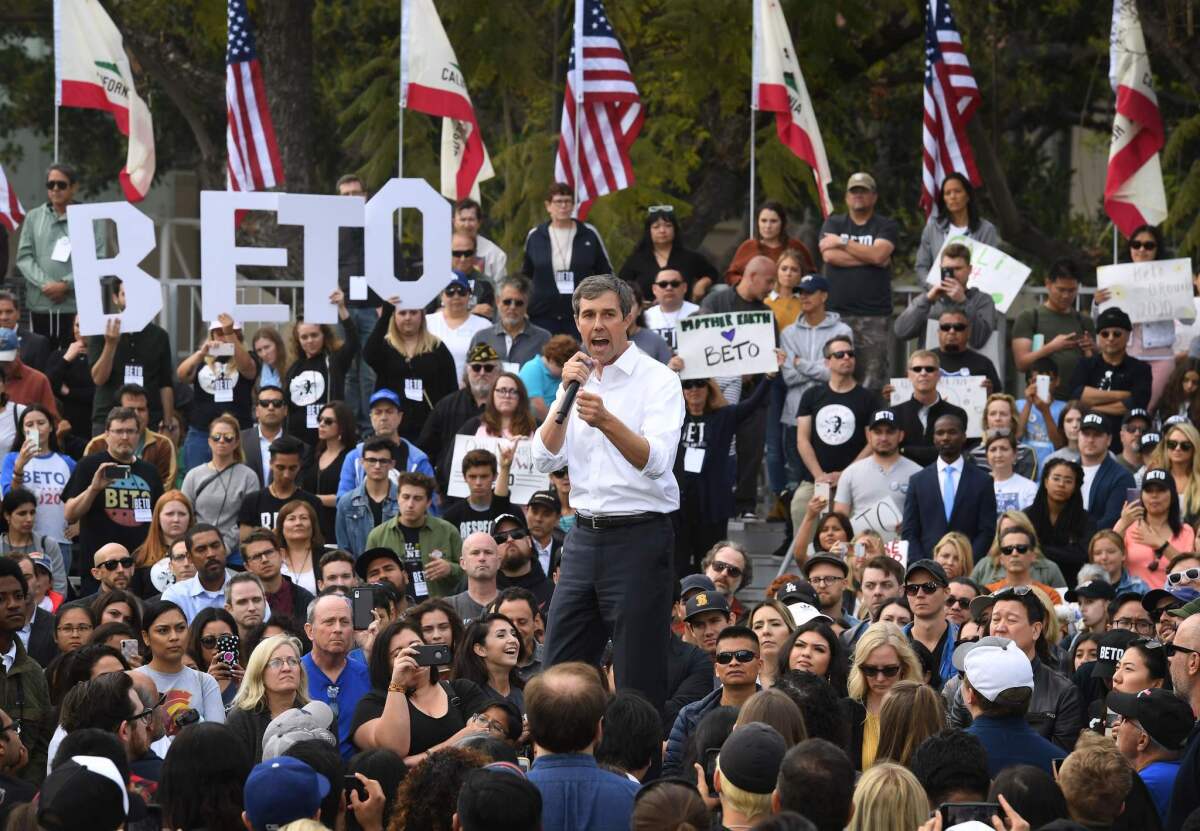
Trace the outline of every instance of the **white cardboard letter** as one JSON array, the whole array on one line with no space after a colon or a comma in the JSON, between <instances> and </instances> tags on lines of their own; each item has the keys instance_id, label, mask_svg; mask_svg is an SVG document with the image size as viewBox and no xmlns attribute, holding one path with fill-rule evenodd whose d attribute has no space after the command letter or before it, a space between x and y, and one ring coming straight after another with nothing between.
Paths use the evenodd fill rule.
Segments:
<instances>
[{"instance_id":1,"label":"white cardboard letter","mask_svg":"<svg viewBox=\"0 0 1200 831\"><path fill-rule=\"evenodd\" d=\"M236 243L235 212L239 210L277 211L281 194L275 193L220 191L202 191L200 196L201 230L202 319L213 322L224 312L241 321L287 322L292 317L286 304L237 304L236 273L238 265L287 267L287 250L280 248L258 248L238 247Z\"/></svg>"},{"instance_id":2,"label":"white cardboard letter","mask_svg":"<svg viewBox=\"0 0 1200 831\"><path fill-rule=\"evenodd\" d=\"M364 198L328 195L278 194L278 220L280 224L303 226L304 242L304 267L303 318L305 322L316 324L334 324L338 322L337 307L328 300L331 293L338 288L339 228L344 227L363 227L366 202Z\"/></svg>"},{"instance_id":3,"label":"white cardboard letter","mask_svg":"<svg viewBox=\"0 0 1200 831\"><path fill-rule=\"evenodd\" d=\"M124 284L127 307L119 316L124 332L139 331L152 321L162 308L162 296L159 282L139 267L139 263L156 247L153 221L127 202L69 205L67 215L73 260L73 271L81 335L104 335L107 317L103 312L101 277L117 276ZM95 252L94 222L100 219L111 219L116 225L119 254L113 258L98 259Z\"/></svg>"},{"instance_id":4,"label":"white cardboard letter","mask_svg":"<svg viewBox=\"0 0 1200 831\"><path fill-rule=\"evenodd\" d=\"M423 308L443 290L450 280L451 211L449 203L423 179L392 179L366 203L366 222L364 230L366 277L369 286L382 298L400 297L400 308ZM397 280L394 259L395 232L392 220L393 213L402 208L416 208L422 215L422 245L424 269L418 280Z\"/></svg>"}]
</instances>

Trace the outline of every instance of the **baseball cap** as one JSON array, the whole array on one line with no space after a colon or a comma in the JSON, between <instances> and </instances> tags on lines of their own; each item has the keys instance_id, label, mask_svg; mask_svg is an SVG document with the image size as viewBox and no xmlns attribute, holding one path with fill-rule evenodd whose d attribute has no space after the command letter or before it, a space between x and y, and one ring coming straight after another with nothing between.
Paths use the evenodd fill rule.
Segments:
<instances>
[{"instance_id":1,"label":"baseball cap","mask_svg":"<svg viewBox=\"0 0 1200 831\"><path fill-rule=\"evenodd\" d=\"M97 756L77 755L58 765L45 778L37 802L37 818L39 827L52 831L72 831L79 828L95 829L101 831L120 828L128 818L130 806L129 794L119 771L111 759Z\"/></svg>"},{"instance_id":2,"label":"baseball cap","mask_svg":"<svg viewBox=\"0 0 1200 831\"><path fill-rule=\"evenodd\" d=\"M769 794L774 790L782 760L787 751L786 741L776 729L762 722L750 722L734 729L721 747L718 758L721 777L743 791L761 795Z\"/></svg>"},{"instance_id":3,"label":"baseball cap","mask_svg":"<svg viewBox=\"0 0 1200 831\"><path fill-rule=\"evenodd\" d=\"M934 581L938 583L943 587L947 587L949 582L946 574L942 566L932 559L921 559L915 561L907 567L904 576L906 583L914 571L922 570L926 571L933 577Z\"/></svg>"},{"instance_id":4,"label":"baseball cap","mask_svg":"<svg viewBox=\"0 0 1200 831\"><path fill-rule=\"evenodd\" d=\"M1081 583L1074 588L1067 591L1066 598L1068 602L1075 602L1079 599L1096 599L1113 600L1116 595L1116 587L1104 580L1092 580Z\"/></svg>"},{"instance_id":5,"label":"baseball cap","mask_svg":"<svg viewBox=\"0 0 1200 831\"><path fill-rule=\"evenodd\" d=\"M1168 489L1172 486L1168 481L1168 474L1166 470L1156 468L1146 471L1143 477L1142 484L1142 490L1144 490L1149 486L1163 487Z\"/></svg>"},{"instance_id":6,"label":"baseball cap","mask_svg":"<svg viewBox=\"0 0 1200 831\"><path fill-rule=\"evenodd\" d=\"M785 582L776 592L776 599L786 606L798 602L808 603L815 606L819 604L819 600L811 584L805 579Z\"/></svg>"},{"instance_id":7,"label":"baseball cap","mask_svg":"<svg viewBox=\"0 0 1200 831\"><path fill-rule=\"evenodd\" d=\"M827 552L820 552L808 558L802 567L802 572L806 578L814 566L823 563L829 563L835 565L840 568L844 576L849 576L849 566L840 556Z\"/></svg>"},{"instance_id":8,"label":"baseball cap","mask_svg":"<svg viewBox=\"0 0 1200 831\"><path fill-rule=\"evenodd\" d=\"M374 392L369 399L369 409L374 407L375 404L384 401L392 403L399 409L403 409L403 405L399 396L395 391L387 388L381 388Z\"/></svg>"},{"instance_id":9,"label":"baseball cap","mask_svg":"<svg viewBox=\"0 0 1200 831\"><path fill-rule=\"evenodd\" d=\"M314 700L301 707L289 709L272 719L264 732L262 741L264 761L282 756L293 744L310 739L320 739L334 745L337 745L337 737L330 731L334 718L333 712L329 705L322 701Z\"/></svg>"},{"instance_id":10,"label":"baseball cap","mask_svg":"<svg viewBox=\"0 0 1200 831\"><path fill-rule=\"evenodd\" d=\"M832 618L820 611L819 607L815 604L802 601L796 601L786 605L795 626L799 627L815 619L819 619L831 624L835 622Z\"/></svg>"},{"instance_id":11,"label":"baseball cap","mask_svg":"<svg viewBox=\"0 0 1200 831\"><path fill-rule=\"evenodd\" d=\"M363 552L355 563L355 572L363 581L367 580L367 575L368 569L372 562L378 559L383 558L390 559L399 566L403 567L403 564L398 554L390 548L382 547L374 547Z\"/></svg>"},{"instance_id":12,"label":"baseball cap","mask_svg":"<svg viewBox=\"0 0 1200 831\"><path fill-rule=\"evenodd\" d=\"M446 288L449 288L457 286L465 290L469 293L471 291L471 287L470 283L466 277L456 273L452 279L448 283Z\"/></svg>"},{"instance_id":13,"label":"baseball cap","mask_svg":"<svg viewBox=\"0 0 1200 831\"><path fill-rule=\"evenodd\" d=\"M28 556L35 568L41 568L49 574L53 575L53 570L51 562L47 555L41 552L30 552Z\"/></svg>"},{"instance_id":14,"label":"baseball cap","mask_svg":"<svg viewBox=\"0 0 1200 831\"><path fill-rule=\"evenodd\" d=\"M1128 314L1118 307L1109 307L1099 314L1096 321L1096 330L1098 332L1104 329L1114 327L1123 329L1127 331L1132 331L1132 324Z\"/></svg>"},{"instance_id":15,"label":"baseball cap","mask_svg":"<svg viewBox=\"0 0 1200 831\"><path fill-rule=\"evenodd\" d=\"M698 591L715 592L716 588L710 578L702 574L690 574L681 579L680 584L680 589L681 599L686 600L689 592Z\"/></svg>"},{"instance_id":16,"label":"baseball cap","mask_svg":"<svg viewBox=\"0 0 1200 831\"><path fill-rule=\"evenodd\" d=\"M1145 420L1148 424L1152 422L1150 415L1144 408L1133 408L1122 419L1122 425L1126 424L1133 420L1138 419Z\"/></svg>"},{"instance_id":17,"label":"baseball cap","mask_svg":"<svg viewBox=\"0 0 1200 831\"><path fill-rule=\"evenodd\" d=\"M895 413L890 410L885 409L874 412L871 416L867 424L868 429L874 427L880 424L889 424L893 426L897 426Z\"/></svg>"},{"instance_id":18,"label":"baseball cap","mask_svg":"<svg viewBox=\"0 0 1200 831\"><path fill-rule=\"evenodd\" d=\"M970 686L986 699L993 702L1004 692L1015 689L1033 690L1034 684L1032 664L1024 652L1009 639L992 636L987 636L977 642L963 644L956 648L952 657L954 667L964 672Z\"/></svg>"},{"instance_id":19,"label":"baseball cap","mask_svg":"<svg viewBox=\"0 0 1200 831\"><path fill-rule=\"evenodd\" d=\"M1104 432L1109 432L1103 416L1097 413L1088 413L1082 418L1080 428L1082 430L1092 429Z\"/></svg>"},{"instance_id":20,"label":"baseball cap","mask_svg":"<svg viewBox=\"0 0 1200 831\"><path fill-rule=\"evenodd\" d=\"M288 757L279 757L256 765L249 774L244 787L244 807L246 816L255 831L275 829L295 820L314 817L323 799L330 792L331 784L327 778L299 759Z\"/></svg>"},{"instance_id":21,"label":"baseball cap","mask_svg":"<svg viewBox=\"0 0 1200 831\"><path fill-rule=\"evenodd\" d=\"M684 620L687 621L700 614L712 611L720 612L727 615L729 611L729 605L723 593L716 591L703 591L686 600Z\"/></svg>"},{"instance_id":22,"label":"baseball cap","mask_svg":"<svg viewBox=\"0 0 1200 831\"><path fill-rule=\"evenodd\" d=\"M795 289L802 293L810 293L818 291L823 291L828 292L830 288L828 281L822 275L816 274L804 275Z\"/></svg>"},{"instance_id":23,"label":"baseball cap","mask_svg":"<svg viewBox=\"0 0 1200 831\"><path fill-rule=\"evenodd\" d=\"M1195 722L1190 705L1171 691L1158 688L1145 690L1135 693L1111 692L1107 698L1107 708L1127 718L1136 721L1153 740L1169 750L1183 750Z\"/></svg>"},{"instance_id":24,"label":"baseball cap","mask_svg":"<svg viewBox=\"0 0 1200 831\"><path fill-rule=\"evenodd\" d=\"M856 187L863 187L873 191L877 190L876 182L872 176L868 173L859 171L853 174L849 177L846 189L848 191Z\"/></svg>"},{"instance_id":25,"label":"baseball cap","mask_svg":"<svg viewBox=\"0 0 1200 831\"><path fill-rule=\"evenodd\" d=\"M498 515L491 523L490 533L495 534L500 524L507 521L516 523L519 528L523 529L527 528L527 524L523 515L519 512L509 512Z\"/></svg>"},{"instance_id":26,"label":"baseball cap","mask_svg":"<svg viewBox=\"0 0 1200 831\"><path fill-rule=\"evenodd\" d=\"M1142 434L1139 441L1139 451L1143 453L1153 450L1162 440L1161 434L1157 432L1147 432Z\"/></svg>"},{"instance_id":27,"label":"baseball cap","mask_svg":"<svg viewBox=\"0 0 1200 831\"><path fill-rule=\"evenodd\" d=\"M1178 618L1185 619L1200 611L1200 598L1197 598L1178 608L1170 610L1166 613Z\"/></svg>"},{"instance_id":28,"label":"baseball cap","mask_svg":"<svg viewBox=\"0 0 1200 831\"><path fill-rule=\"evenodd\" d=\"M555 490L538 490L530 495L527 505L531 507L535 505L546 508L555 512L561 512L561 502Z\"/></svg>"},{"instance_id":29,"label":"baseball cap","mask_svg":"<svg viewBox=\"0 0 1200 831\"><path fill-rule=\"evenodd\" d=\"M1161 601L1168 598L1172 600L1171 608L1177 608L1200 598L1200 593L1189 587L1181 587L1169 590L1165 589L1153 589L1142 596L1142 606L1147 611L1153 613Z\"/></svg>"},{"instance_id":30,"label":"baseball cap","mask_svg":"<svg viewBox=\"0 0 1200 831\"><path fill-rule=\"evenodd\" d=\"M11 362L16 358L19 345L18 338L14 330L5 328L0 328L0 362Z\"/></svg>"},{"instance_id":31,"label":"baseball cap","mask_svg":"<svg viewBox=\"0 0 1200 831\"><path fill-rule=\"evenodd\" d=\"M499 361L499 356L495 349L491 344L484 342L479 342L470 348L467 354L467 363L494 362Z\"/></svg>"},{"instance_id":32,"label":"baseball cap","mask_svg":"<svg viewBox=\"0 0 1200 831\"><path fill-rule=\"evenodd\" d=\"M219 321L215 320L209 324L208 329L209 332L214 331L219 329L223 329L223 325ZM243 330L243 323L235 319L232 324L232 328L235 330Z\"/></svg>"},{"instance_id":33,"label":"baseball cap","mask_svg":"<svg viewBox=\"0 0 1200 831\"><path fill-rule=\"evenodd\" d=\"M1096 666L1093 672L1093 676L1105 681L1111 681L1116 668L1126 649L1131 643L1141 637L1135 632L1127 630L1110 630L1099 637L1097 641L1097 657Z\"/></svg>"},{"instance_id":34,"label":"baseball cap","mask_svg":"<svg viewBox=\"0 0 1200 831\"><path fill-rule=\"evenodd\" d=\"M1168 417L1163 423L1164 430L1168 427L1178 424L1186 424L1190 423L1188 416L1179 414Z\"/></svg>"}]
</instances>

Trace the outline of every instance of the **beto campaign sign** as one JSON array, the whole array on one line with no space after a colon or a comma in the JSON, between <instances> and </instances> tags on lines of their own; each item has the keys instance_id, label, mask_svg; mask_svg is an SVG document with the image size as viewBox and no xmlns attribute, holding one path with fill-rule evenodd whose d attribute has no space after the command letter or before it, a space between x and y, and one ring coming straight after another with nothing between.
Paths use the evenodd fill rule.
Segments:
<instances>
[{"instance_id":1,"label":"beto campaign sign","mask_svg":"<svg viewBox=\"0 0 1200 831\"><path fill-rule=\"evenodd\" d=\"M712 378L775 372L779 369L775 350L775 329L772 313L764 311L696 315L681 319L678 324L678 355L684 362L684 367L680 373L681 380Z\"/></svg>"}]
</instances>

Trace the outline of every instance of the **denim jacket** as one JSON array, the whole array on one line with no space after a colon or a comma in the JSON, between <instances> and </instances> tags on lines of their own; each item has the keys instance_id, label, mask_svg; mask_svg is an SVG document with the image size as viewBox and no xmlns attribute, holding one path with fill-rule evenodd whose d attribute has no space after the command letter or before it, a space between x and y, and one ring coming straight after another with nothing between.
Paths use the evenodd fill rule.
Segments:
<instances>
[{"instance_id":1,"label":"denim jacket","mask_svg":"<svg viewBox=\"0 0 1200 831\"><path fill-rule=\"evenodd\" d=\"M338 498L336 509L336 538L338 546L352 554L356 559L367 549L367 537L376 525L373 517L363 483ZM397 485L391 482L388 494L383 503L382 514L382 522L386 522L398 514Z\"/></svg>"}]
</instances>

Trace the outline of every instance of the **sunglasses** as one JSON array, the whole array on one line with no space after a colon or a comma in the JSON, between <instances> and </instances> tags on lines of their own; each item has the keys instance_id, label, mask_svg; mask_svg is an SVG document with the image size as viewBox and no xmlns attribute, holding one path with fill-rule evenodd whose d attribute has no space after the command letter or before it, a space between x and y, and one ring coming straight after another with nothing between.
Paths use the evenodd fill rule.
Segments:
<instances>
[{"instance_id":1,"label":"sunglasses","mask_svg":"<svg viewBox=\"0 0 1200 831\"><path fill-rule=\"evenodd\" d=\"M719 574L727 573L731 577L736 579L741 577L743 573L743 569L719 560L714 560L710 566L713 570Z\"/></svg>"},{"instance_id":2,"label":"sunglasses","mask_svg":"<svg viewBox=\"0 0 1200 831\"><path fill-rule=\"evenodd\" d=\"M474 363L469 365L470 370L477 373L492 373L496 368L496 364L490 363L485 364L479 363Z\"/></svg>"},{"instance_id":3,"label":"sunglasses","mask_svg":"<svg viewBox=\"0 0 1200 831\"><path fill-rule=\"evenodd\" d=\"M728 665L736 659L739 664L746 664L751 662L757 657L756 653L751 650L745 649L740 649L742 650L718 652L715 657L717 663L723 665Z\"/></svg>"},{"instance_id":4,"label":"sunglasses","mask_svg":"<svg viewBox=\"0 0 1200 831\"><path fill-rule=\"evenodd\" d=\"M1193 445L1190 441L1176 440L1170 439L1166 441L1167 450L1174 450L1181 449L1185 451L1190 451L1194 449Z\"/></svg>"},{"instance_id":5,"label":"sunglasses","mask_svg":"<svg viewBox=\"0 0 1200 831\"><path fill-rule=\"evenodd\" d=\"M947 598L946 603L947 607L954 608L969 609L971 601L971 599L963 597L957 597L952 595Z\"/></svg>"},{"instance_id":6,"label":"sunglasses","mask_svg":"<svg viewBox=\"0 0 1200 831\"><path fill-rule=\"evenodd\" d=\"M475 249L469 249L467 250L452 250L452 257L458 258L473 257L476 253Z\"/></svg>"},{"instance_id":7,"label":"sunglasses","mask_svg":"<svg viewBox=\"0 0 1200 831\"><path fill-rule=\"evenodd\" d=\"M470 291L460 286L453 286L444 290L444 292L447 296L454 297L454 296L463 297L470 295Z\"/></svg>"},{"instance_id":8,"label":"sunglasses","mask_svg":"<svg viewBox=\"0 0 1200 831\"><path fill-rule=\"evenodd\" d=\"M270 409L281 408L285 407L287 403L282 399L259 399L259 406Z\"/></svg>"},{"instance_id":9,"label":"sunglasses","mask_svg":"<svg viewBox=\"0 0 1200 831\"><path fill-rule=\"evenodd\" d=\"M1014 553L1018 553L1023 554L1027 553L1031 550L1031 546L1027 544L1013 544L1015 545L1001 546L999 550L1003 555L1010 555ZM1023 589L1027 587L1019 587Z\"/></svg>"},{"instance_id":10,"label":"sunglasses","mask_svg":"<svg viewBox=\"0 0 1200 831\"><path fill-rule=\"evenodd\" d=\"M22 732L22 721L19 719L13 719L9 724L0 729L1 732L12 730L17 736L20 736Z\"/></svg>"},{"instance_id":11,"label":"sunglasses","mask_svg":"<svg viewBox=\"0 0 1200 831\"><path fill-rule=\"evenodd\" d=\"M1167 580L1170 585L1174 586L1178 586L1185 582L1190 582L1200 580L1200 568L1195 567L1192 567L1176 572L1167 575Z\"/></svg>"},{"instance_id":12,"label":"sunglasses","mask_svg":"<svg viewBox=\"0 0 1200 831\"><path fill-rule=\"evenodd\" d=\"M921 593L928 595L934 594L940 587L936 582L928 581L928 582L917 584L906 584L904 588L907 596L914 597Z\"/></svg>"},{"instance_id":13,"label":"sunglasses","mask_svg":"<svg viewBox=\"0 0 1200 831\"><path fill-rule=\"evenodd\" d=\"M1121 430L1139 436L1145 433L1146 429L1145 427L1138 426L1131 423L1131 424L1122 425Z\"/></svg>"},{"instance_id":14,"label":"sunglasses","mask_svg":"<svg viewBox=\"0 0 1200 831\"><path fill-rule=\"evenodd\" d=\"M510 540L514 541L518 541L529 536L529 531L522 529L516 529L506 532L499 532L492 535L494 542L498 545L504 544Z\"/></svg>"},{"instance_id":15,"label":"sunglasses","mask_svg":"<svg viewBox=\"0 0 1200 831\"><path fill-rule=\"evenodd\" d=\"M99 566L107 571L114 571L118 568L132 568L135 560L131 557L124 557L118 559L106 561Z\"/></svg>"},{"instance_id":16,"label":"sunglasses","mask_svg":"<svg viewBox=\"0 0 1200 831\"><path fill-rule=\"evenodd\" d=\"M908 371L920 374L931 374L939 372L939 368L937 367L926 365L911 366Z\"/></svg>"},{"instance_id":17,"label":"sunglasses","mask_svg":"<svg viewBox=\"0 0 1200 831\"><path fill-rule=\"evenodd\" d=\"M1105 329L1098 333L1098 337L1106 339L1113 338L1117 338L1124 334L1124 330L1120 329Z\"/></svg>"},{"instance_id":18,"label":"sunglasses","mask_svg":"<svg viewBox=\"0 0 1200 831\"><path fill-rule=\"evenodd\" d=\"M961 323L948 323L946 324L939 324L940 331L947 332L962 332L967 330L967 324Z\"/></svg>"},{"instance_id":19,"label":"sunglasses","mask_svg":"<svg viewBox=\"0 0 1200 831\"><path fill-rule=\"evenodd\" d=\"M1014 596L1022 598L1032 593L1033 587L1029 585L1020 585L1022 586L1008 587L992 595L993 599L1007 599Z\"/></svg>"},{"instance_id":20,"label":"sunglasses","mask_svg":"<svg viewBox=\"0 0 1200 831\"><path fill-rule=\"evenodd\" d=\"M1153 251L1157 249L1157 244L1154 240L1146 241L1134 240L1129 243L1130 250L1140 250Z\"/></svg>"},{"instance_id":21,"label":"sunglasses","mask_svg":"<svg viewBox=\"0 0 1200 831\"><path fill-rule=\"evenodd\" d=\"M237 437L233 435L221 434L210 434L209 439L214 442L219 443L224 443L233 444L237 439Z\"/></svg>"},{"instance_id":22,"label":"sunglasses","mask_svg":"<svg viewBox=\"0 0 1200 831\"><path fill-rule=\"evenodd\" d=\"M672 280L670 281L659 281L654 283L655 286L664 289L674 289L683 285L683 281L677 280Z\"/></svg>"},{"instance_id":23,"label":"sunglasses","mask_svg":"<svg viewBox=\"0 0 1200 831\"><path fill-rule=\"evenodd\" d=\"M838 350L830 353L828 357L834 359L853 358L856 354L854 350Z\"/></svg>"},{"instance_id":24,"label":"sunglasses","mask_svg":"<svg viewBox=\"0 0 1200 831\"><path fill-rule=\"evenodd\" d=\"M1200 654L1200 651L1178 645L1173 642L1164 645L1164 654L1169 658L1170 658L1179 653Z\"/></svg>"},{"instance_id":25,"label":"sunglasses","mask_svg":"<svg viewBox=\"0 0 1200 831\"><path fill-rule=\"evenodd\" d=\"M324 426L332 426L338 423L335 418L325 417L318 420L319 425Z\"/></svg>"},{"instance_id":26,"label":"sunglasses","mask_svg":"<svg viewBox=\"0 0 1200 831\"><path fill-rule=\"evenodd\" d=\"M526 305L526 301L523 299L515 298L509 298L501 300L501 305L508 307L522 307Z\"/></svg>"},{"instance_id":27,"label":"sunglasses","mask_svg":"<svg viewBox=\"0 0 1200 831\"><path fill-rule=\"evenodd\" d=\"M65 190L70 188L71 186L70 182L63 180L48 180L45 187L49 190Z\"/></svg>"},{"instance_id":28,"label":"sunglasses","mask_svg":"<svg viewBox=\"0 0 1200 831\"><path fill-rule=\"evenodd\" d=\"M1167 605L1149 611L1150 618L1154 624L1159 624L1166 612L1172 609L1181 608L1184 604L1180 601L1175 601Z\"/></svg>"},{"instance_id":29,"label":"sunglasses","mask_svg":"<svg viewBox=\"0 0 1200 831\"><path fill-rule=\"evenodd\" d=\"M201 646L207 649L214 649L217 644L219 636L213 635L206 635L201 637L199 641Z\"/></svg>"},{"instance_id":30,"label":"sunglasses","mask_svg":"<svg viewBox=\"0 0 1200 831\"><path fill-rule=\"evenodd\" d=\"M689 389L699 389L707 387L707 381L702 379L694 379L690 380L681 381L682 388L686 390Z\"/></svg>"},{"instance_id":31,"label":"sunglasses","mask_svg":"<svg viewBox=\"0 0 1200 831\"><path fill-rule=\"evenodd\" d=\"M860 665L860 672L867 677L884 677L891 678L897 676L901 670L901 666L897 665L876 666L872 665Z\"/></svg>"},{"instance_id":32,"label":"sunglasses","mask_svg":"<svg viewBox=\"0 0 1200 831\"><path fill-rule=\"evenodd\" d=\"M666 213L674 213L674 207L671 205L661 204L659 205L652 205L647 208L647 214Z\"/></svg>"}]
</instances>

